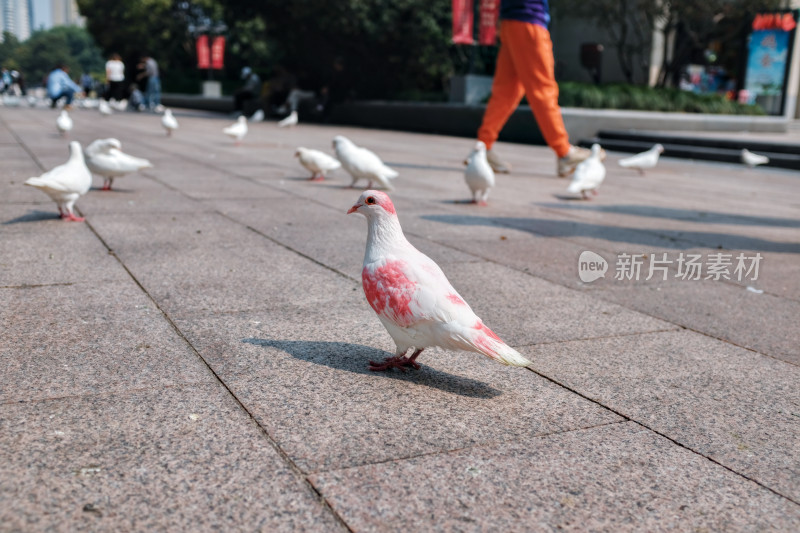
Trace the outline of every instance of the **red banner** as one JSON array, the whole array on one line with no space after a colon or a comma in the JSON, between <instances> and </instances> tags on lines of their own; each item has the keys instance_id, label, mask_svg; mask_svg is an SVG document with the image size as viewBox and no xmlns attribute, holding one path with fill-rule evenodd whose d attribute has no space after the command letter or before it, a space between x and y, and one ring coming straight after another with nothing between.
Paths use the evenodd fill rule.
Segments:
<instances>
[{"instance_id":1,"label":"red banner","mask_svg":"<svg viewBox=\"0 0 800 533\"><path fill-rule=\"evenodd\" d=\"M496 44L497 25L499 14L500 0L480 0L479 9L479 43L482 45L492 45Z\"/></svg>"},{"instance_id":2,"label":"red banner","mask_svg":"<svg viewBox=\"0 0 800 533\"><path fill-rule=\"evenodd\" d=\"M208 42L208 38L206 35L202 35L197 38L196 44L197 56L197 67L200 69L206 69L210 68L210 56Z\"/></svg>"},{"instance_id":3,"label":"red banner","mask_svg":"<svg viewBox=\"0 0 800 533\"><path fill-rule=\"evenodd\" d=\"M791 12L786 13L777 13L757 14L752 24L753 30L773 30L792 31L796 26L796 22Z\"/></svg>"},{"instance_id":4,"label":"red banner","mask_svg":"<svg viewBox=\"0 0 800 533\"><path fill-rule=\"evenodd\" d=\"M452 41L456 44L473 44L473 25L474 21L473 6L473 0L452 0L453 20L453 36Z\"/></svg>"},{"instance_id":5,"label":"red banner","mask_svg":"<svg viewBox=\"0 0 800 533\"><path fill-rule=\"evenodd\" d=\"M220 70L224 68L224 60L225 38L221 36L218 36L214 38L211 49L211 65L213 69Z\"/></svg>"}]
</instances>

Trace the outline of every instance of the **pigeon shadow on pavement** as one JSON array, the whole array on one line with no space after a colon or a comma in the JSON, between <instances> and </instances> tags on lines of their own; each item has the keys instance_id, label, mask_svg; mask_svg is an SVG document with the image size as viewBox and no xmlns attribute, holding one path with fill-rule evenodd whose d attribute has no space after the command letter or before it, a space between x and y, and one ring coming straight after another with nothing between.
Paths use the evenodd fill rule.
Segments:
<instances>
[{"instance_id":1,"label":"pigeon shadow on pavement","mask_svg":"<svg viewBox=\"0 0 800 533\"><path fill-rule=\"evenodd\" d=\"M3 222L2 225L8 225L20 223L43 221L44 220L57 220L61 218L58 212L34 210L13 219Z\"/></svg>"},{"instance_id":2,"label":"pigeon shadow on pavement","mask_svg":"<svg viewBox=\"0 0 800 533\"><path fill-rule=\"evenodd\" d=\"M567 205L552 203L536 203L540 207L584 210L645 217L669 219L710 224L743 225L800 228L800 219L794 219L744 215L716 212L674 208L658 207L647 205L603 205L577 204ZM558 199L567 199L565 196Z\"/></svg>"},{"instance_id":3,"label":"pigeon shadow on pavement","mask_svg":"<svg viewBox=\"0 0 800 533\"><path fill-rule=\"evenodd\" d=\"M450 393L473 398L490 399L499 396L502 392L480 381L443 372L427 365L420 359L421 370L410 369L404 372L396 369L382 372L373 372L368 369L368 361L381 361L395 354L372 347L344 342L278 340L255 338L246 338L241 342L263 347L272 347L280 350L297 359L353 373L392 379L396 379L434 388Z\"/></svg>"},{"instance_id":4,"label":"pigeon shadow on pavement","mask_svg":"<svg viewBox=\"0 0 800 533\"><path fill-rule=\"evenodd\" d=\"M554 194L553 196L557 199L563 201L567 201L571 202L574 201L578 201L582 202L586 200L579 195L570 196L566 195L560 195ZM553 207L565 207L561 204L547 204L548 206Z\"/></svg>"},{"instance_id":5,"label":"pigeon shadow on pavement","mask_svg":"<svg viewBox=\"0 0 800 533\"><path fill-rule=\"evenodd\" d=\"M656 246L673 249L686 250L702 247L729 250L746 250L781 253L800 253L800 242L778 242L742 235L708 232L700 232L684 230L650 229L635 227L613 226L584 222L548 219L500 217L485 217L466 215L423 215L421 219L442 223L466 226L487 226L524 231L538 236L554 238L583 237L602 239L612 242L622 242L650 248Z\"/></svg>"}]
</instances>

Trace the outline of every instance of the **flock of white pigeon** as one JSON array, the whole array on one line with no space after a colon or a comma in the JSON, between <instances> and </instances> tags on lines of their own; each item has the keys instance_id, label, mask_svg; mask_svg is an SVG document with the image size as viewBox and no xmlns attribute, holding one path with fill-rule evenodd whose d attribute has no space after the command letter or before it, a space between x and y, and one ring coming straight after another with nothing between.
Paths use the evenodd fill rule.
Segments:
<instances>
[{"instance_id":1,"label":"flock of white pigeon","mask_svg":"<svg viewBox=\"0 0 800 533\"><path fill-rule=\"evenodd\" d=\"M420 368L417 358L424 349L431 347L477 352L505 365L528 366L531 362L504 342L488 328L452 286L439 266L413 246L404 236L394 205L386 193L371 189L375 182L384 190L393 190L392 182L399 175L370 150L357 146L343 135L333 138L335 158L321 151L302 147L297 148L295 155L301 164L312 173L310 181L324 180L327 173L343 167L352 177L351 187L361 180L367 180L367 188L347 213L357 213L367 217L368 233L362 272L362 284L367 300L396 344L396 355L379 362L370 361L370 370ZM54 200L62 217L67 220L82 221L73 212L74 202L91 188L92 172L104 177L103 190L110 190L114 179L152 166L150 162L124 153L119 139L110 138L93 141L84 151L76 140L69 143L70 156L67 162L38 177L29 178L24 184L39 188ZM487 160L485 145L479 140L466 162L464 177L476 204L485 205L491 188L495 185L495 175ZM601 147L595 143L589 158L577 166L567 191L586 197L588 191L596 192L606 175ZM619 161L622 167L644 170L655 167L664 148L658 144L647 151ZM247 120L241 116L236 122L222 131L239 145L248 132ZM178 128L178 122L168 108L162 116L162 125L169 137ZM62 111L56 122L57 129L65 136L72 128L72 121L66 111ZM741 155L747 165L764 164L766 159L750 152ZM297 125L297 114L292 114L279 124L284 127Z\"/></svg>"}]
</instances>

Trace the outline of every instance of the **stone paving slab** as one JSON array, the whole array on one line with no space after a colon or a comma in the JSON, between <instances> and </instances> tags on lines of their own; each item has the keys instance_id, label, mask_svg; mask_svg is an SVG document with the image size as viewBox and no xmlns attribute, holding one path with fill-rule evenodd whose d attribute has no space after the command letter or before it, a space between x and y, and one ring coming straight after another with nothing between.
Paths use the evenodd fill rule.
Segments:
<instances>
[{"instance_id":1,"label":"stone paving slab","mask_svg":"<svg viewBox=\"0 0 800 533\"><path fill-rule=\"evenodd\" d=\"M523 369L502 366L481 355L432 350L419 356L423 367L419 372L377 374L368 370L368 360L380 360L394 354L394 345L369 311L350 312L345 302L342 316L334 324L315 321L302 312L199 317L179 320L178 325L239 398L304 471L313 472L485 444L498 445L539 435L618 421L619 417Z\"/></svg>"},{"instance_id":2,"label":"stone paving slab","mask_svg":"<svg viewBox=\"0 0 800 533\"><path fill-rule=\"evenodd\" d=\"M5 452L0 467L0 520L5 531L89 530L94 531L215 531L223 530L304 531L347 531L338 520L321 505L312 489L297 477L262 435L260 430L217 383L106 396L93 396L4 406L0 413L0 446Z\"/></svg>"},{"instance_id":3,"label":"stone paving slab","mask_svg":"<svg viewBox=\"0 0 800 533\"><path fill-rule=\"evenodd\" d=\"M609 153L607 183L590 203L563 199L567 181L553 178L554 158L546 148L499 143L498 151L516 165L514 174L500 176L486 209L455 202L468 196L461 162L474 143L468 139L305 124L286 132L272 122L253 124L243 146L237 148L219 131L232 120L217 115L178 112L182 130L168 140L153 114L117 114L107 120L77 109L71 138L86 144L99 137L117 136L129 153L151 159L156 168L119 180L119 192L92 191L77 202L89 224L67 224L54 219L55 205L19 182L65 160L67 140L55 135L52 110L0 109L0 134L24 144L0 144L8 158L0 188L0 272L12 272L11 287L43 286L0 290L12 336L8 356L9 405L29 420L50 405L72 402L68 430L99 418L92 406L101 404L113 419L131 397L134 435L162 435L176 396L230 406L223 418L241 429L194 441L169 440L174 456L184 457L211 443L223 450L207 470L195 464L146 480L166 506L146 522L124 505L132 529L253 529L376 530L490 529L496 523L508 530L570 528L615 531L630 529L794 530L798 523L796 405L796 329L792 320L800 291L792 281L800 264L795 227L800 196L796 173L666 159L644 178L614 165L620 154ZM336 133L372 148L401 173L392 196L410 241L441 264L450 279L489 325L533 360L536 372L500 366L478 355L429 350L421 356L421 371L377 375L366 370L366 360L385 357L394 345L365 302L358 282L367 229L361 219L344 215L360 193L341 170L325 183L309 183L293 154L298 144L327 151ZM762 269L756 295L737 283L579 281L576 257L586 248L610 257L619 252L713 251L718 244L762 251L773 267ZM87 513L100 521L115 514L85 504L64 491L51 497L40 487L59 486L57 469L36 470L37 505L15 513L16 524L46 519L79 530ZM457 476L463 458L487 453L494 477L479 489L491 497L473 504L464 494L472 488ZM100 488L98 501L109 501L118 489L139 495L137 482ZM451 493L470 503L465 520L452 519ZM178 494L201 512L173 511L167 494ZM271 441L280 447L270 460L236 451L272 449ZM108 451L132 457L127 434ZM16 423L16 444L37 434ZM514 498L521 488L535 497L527 507ZM146 319L125 309L142 301ZM306 485L309 472L324 500ZM184 470L195 485L178 484ZM15 462L26 456L14 443ZM136 346L151 345L139 358Z\"/></svg>"},{"instance_id":4,"label":"stone paving slab","mask_svg":"<svg viewBox=\"0 0 800 533\"><path fill-rule=\"evenodd\" d=\"M354 530L373 531L676 531L791 531L800 527L799 508L778 496L634 424L624 423L537 438L501 446L488 446L312 475L312 483Z\"/></svg>"},{"instance_id":5,"label":"stone paving slab","mask_svg":"<svg viewBox=\"0 0 800 533\"><path fill-rule=\"evenodd\" d=\"M598 292L599 297L662 319L733 343L800 366L800 353L797 340L792 332L796 332L800 313L800 302L767 294L757 294L737 285L712 281L673 280L642 284L617 285Z\"/></svg>"},{"instance_id":6,"label":"stone paving slab","mask_svg":"<svg viewBox=\"0 0 800 533\"><path fill-rule=\"evenodd\" d=\"M678 331L586 341L553 344L533 347L531 353L537 370L567 386L674 439L684 445L797 501L800 497L800 465L796 462L797 444L800 439L800 368L730 345L720 346L718 342L693 332Z\"/></svg>"},{"instance_id":7,"label":"stone paving slab","mask_svg":"<svg viewBox=\"0 0 800 533\"><path fill-rule=\"evenodd\" d=\"M305 287L316 286L327 291L352 291L351 281L305 259L241 226L212 213L128 216L124 215L97 215L100 233L166 311L179 316L196 313L241 311L267 308L284 303L292 304L309 297Z\"/></svg>"},{"instance_id":8,"label":"stone paving slab","mask_svg":"<svg viewBox=\"0 0 800 533\"><path fill-rule=\"evenodd\" d=\"M62 285L0 290L4 303L0 308L0 319L4 340L0 348L0 403L113 392L141 388L172 386L180 383L211 382L213 377L204 364L175 332L149 298L133 283L106 282L102 283L85 282Z\"/></svg>"}]
</instances>

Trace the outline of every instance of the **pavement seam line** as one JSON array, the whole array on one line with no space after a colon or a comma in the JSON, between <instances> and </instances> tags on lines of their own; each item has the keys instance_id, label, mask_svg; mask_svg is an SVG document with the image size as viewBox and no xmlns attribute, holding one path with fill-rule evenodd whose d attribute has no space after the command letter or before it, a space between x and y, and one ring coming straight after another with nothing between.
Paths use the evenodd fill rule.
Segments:
<instances>
[{"instance_id":1,"label":"pavement seam line","mask_svg":"<svg viewBox=\"0 0 800 533\"><path fill-rule=\"evenodd\" d=\"M800 502L790 497L785 495L753 478L743 473L739 472L711 457L702 453L655 429L642 422L631 417L612 407L608 406L593 398L553 378L546 375L530 366L524 368L553 383L558 386L581 397L588 401L608 410L628 421L635 423L643 428L656 434L678 446L727 470L735 475L753 483L786 500L796 505L800 506Z\"/></svg>"},{"instance_id":2,"label":"pavement seam line","mask_svg":"<svg viewBox=\"0 0 800 533\"><path fill-rule=\"evenodd\" d=\"M286 244L243 222L236 219L212 206L211 211L216 214L235 224L251 231L275 244L320 266L336 274L354 282L358 281L350 276L310 256ZM180 189L174 187L164 182L158 178L146 172L142 172L146 177L179 194L194 202L204 203L204 201L190 196Z\"/></svg>"},{"instance_id":3,"label":"pavement seam line","mask_svg":"<svg viewBox=\"0 0 800 533\"><path fill-rule=\"evenodd\" d=\"M0 401L0 405L7 405L30 404L42 402L59 401L87 398L91 397L104 398L115 396L126 396L142 392L153 391L159 391L167 389L174 389L187 387L206 386L219 386L214 380L207 381L189 381L170 384L160 385L156 387L136 387L115 391L111 390L95 393L91 392L58 396L54 396L24 400Z\"/></svg>"},{"instance_id":4,"label":"pavement seam line","mask_svg":"<svg viewBox=\"0 0 800 533\"><path fill-rule=\"evenodd\" d=\"M86 225L108 251L118 262L140 289L153 303L178 336L183 340L206 367L220 385L224 388L239 407L247 414L251 421L260 431L262 435L295 476L303 481L307 489L311 490L320 505L331 514L336 522L346 530L352 532L354 531L346 522L333 508L325 498L320 499L320 494L308 480L303 472L274 439L265 428L258 421L255 416L206 360L180 329L177 325L135 276L120 258L87 220Z\"/></svg>"},{"instance_id":5,"label":"pavement seam line","mask_svg":"<svg viewBox=\"0 0 800 533\"><path fill-rule=\"evenodd\" d=\"M672 328L651 330L607 335L570 339L546 341L537 343L515 344L511 347L518 348L544 346L555 344L560 344L572 342L580 342L593 340L612 339L651 334L682 331L684 328L677 326Z\"/></svg>"},{"instance_id":6,"label":"pavement seam line","mask_svg":"<svg viewBox=\"0 0 800 533\"><path fill-rule=\"evenodd\" d=\"M309 473L309 475L325 474L335 472L341 472L358 468L369 467L407 461L419 458L440 455L446 455L463 451L493 447L516 441L495 440L478 444L464 446L456 448L439 450L422 453L353 465L327 470L317 470ZM531 440L543 438L599 428L619 424L623 424L631 421L627 419L621 419L612 421L594 424L588 426L548 432L531 436Z\"/></svg>"}]
</instances>

